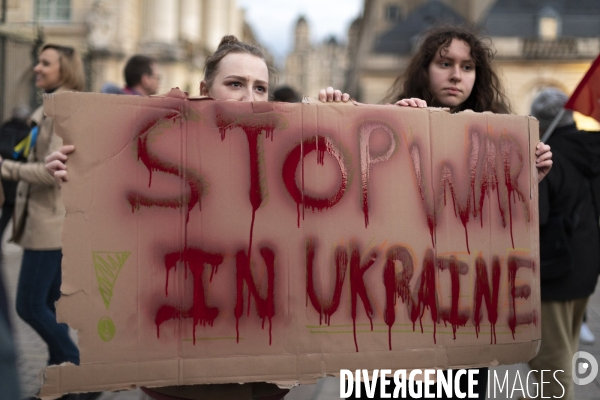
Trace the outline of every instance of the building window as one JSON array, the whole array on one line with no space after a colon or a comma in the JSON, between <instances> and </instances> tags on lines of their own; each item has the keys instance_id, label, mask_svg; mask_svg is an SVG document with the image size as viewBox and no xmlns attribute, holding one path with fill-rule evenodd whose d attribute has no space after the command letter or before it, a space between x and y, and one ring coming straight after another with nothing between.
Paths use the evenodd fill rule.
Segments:
<instances>
[{"instance_id":1,"label":"building window","mask_svg":"<svg viewBox=\"0 0 600 400\"><path fill-rule=\"evenodd\" d=\"M35 17L37 21L57 22L68 21L70 20L71 12L71 0L35 0Z\"/></svg>"},{"instance_id":2,"label":"building window","mask_svg":"<svg viewBox=\"0 0 600 400\"><path fill-rule=\"evenodd\" d=\"M386 19L389 21L399 21L400 19L400 7L391 5L386 8Z\"/></svg>"},{"instance_id":3,"label":"building window","mask_svg":"<svg viewBox=\"0 0 600 400\"><path fill-rule=\"evenodd\" d=\"M550 6L548 6L539 11L537 20L538 24L537 28L538 32L538 37L543 40L556 40L561 34L561 21L560 14Z\"/></svg>"},{"instance_id":4,"label":"building window","mask_svg":"<svg viewBox=\"0 0 600 400\"><path fill-rule=\"evenodd\" d=\"M539 21L539 35L542 39L549 40L555 40L558 35L558 22L556 18L552 17L542 17Z\"/></svg>"}]
</instances>

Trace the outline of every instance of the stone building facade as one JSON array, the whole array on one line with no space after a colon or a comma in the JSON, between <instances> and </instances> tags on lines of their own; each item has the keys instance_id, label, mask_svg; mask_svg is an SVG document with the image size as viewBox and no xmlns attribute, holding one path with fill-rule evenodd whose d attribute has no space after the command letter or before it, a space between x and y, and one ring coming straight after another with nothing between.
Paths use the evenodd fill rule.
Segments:
<instances>
[{"instance_id":1,"label":"stone building facade","mask_svg":"<svg viewBox=\"0 0 600 400\"><path fill-rule=\"evenodd\" d=\"M43 41L75 47L83 57L86 67L88 90L99 91L102 85L107 82L124 85L123 68L129 56L138 53L153 56L159 63L162 78L159 92L164 92L173 87L178 87L194 95L198 94L205 57L214 51L223 35L232 34L243 40L254 40L254 36L244 19L244 13L235 0L3 0L7 5L0 21L0 83L5 83L0 108L4 120L12 105L27 100L30 96L33 79L31 68L37 50ZM19 59L19 69L11 67L11 60ZM20 48L15 50L1 44L7 43Z\"/></svg>"},{"instance_id":2,"label":"stone building facade","mask_svg":"<svg viewBox=\"0 0 600 400\"><path fill-rule=\"evenodd\" d=\"M310 38L310 27L305 17L300 17L295 25L294 47L286 59L284 72L280 76L280 84L290 86L301 96L307 96L316 97L320 89L329 86L340 88L344 87L345 73L348 67L347 46L341 43L333 36L316 45L312 44Z\"/></svg>"},{"instance_id":3,"label":"stone building facade","mask_svg":"<svg viewBox=\"0 0 600 400\"><path fill-rule=\"evenodd\" d=\"M441 22L466 23L480 27L483 34L491 38L496 52L495 62L503 81L514 112L518 114L527 114L534 95L543 87L554 86L571 93L600 51L600 1L594 0L365 0L363 15L356 23L356 39L352 41L350 50L354 62L348 70L345 90L363 102L378 103L385 101L389 89L398 75L403 71L415 50L421 34L430 27ZM578 114L577 119L582 126L593 129L599 126Z\"/></svg>"},{"instance_id":4,"label":"stone building facade","mask_svg":"<svg viewBox=\"0 0 600 400\"><path fill-rule=\"evenodd\" d=\"M600 51L600 2L595 0L540 0L533 2L520 2L513 0L498 0L491 9L483 23L488 34L493 40L497 52L496 59L504 75L507 90L515 111L520 114L527 114L534 96L540 89L550 86L557 87L568 94L572 93ZM585 128L597 129L598 125L591 119L576 115L579 125Z\"/></svg>"}]
</instances>

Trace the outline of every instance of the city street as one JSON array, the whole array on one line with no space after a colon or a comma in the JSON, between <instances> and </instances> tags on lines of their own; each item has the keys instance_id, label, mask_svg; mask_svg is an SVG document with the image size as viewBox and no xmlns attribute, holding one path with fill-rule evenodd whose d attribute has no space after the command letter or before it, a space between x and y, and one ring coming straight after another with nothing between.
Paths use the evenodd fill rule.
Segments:
<instances>
[{"instance_id":1,"label":"city street","mask_svg":"<svg viewBox=\"0 0 600 400\"><path fill-rule=\"evenodd\" d=\"M38 392L40 385L39 375L47 360L47 350L45 345L39 337L29 326L19 319L14 311L14 302L22 251L18 246L8 243L4 243L4 269L10 306L13 311L12 319L15 323L18 358L23 397L34 395ZM325 378L318 381L317 385L305 385L295 388L286 396L285 400L330 400L339 398L339 378ZM590 301L588 308L588 324L596 336L596 341L594 345L581 345L580 350L591 353L596 359L600 361L600 294L598 289ZM598 376L593 383L583 386L576 386L576 400L600 400L600 376ZM525 382L528 369L526 364L521 365L503 366L494 368L499 376L504 376L504 371L509 370L509 382L513 382L517 371L520 371L521 379ZM139 390L117 392L106 392L101 396L100 400L137 400L139 395ZM519 391L515 391L513 398L518 400L523 394ZM497 398L507 398L503 396Z\"/></svg>"}]
</instances>

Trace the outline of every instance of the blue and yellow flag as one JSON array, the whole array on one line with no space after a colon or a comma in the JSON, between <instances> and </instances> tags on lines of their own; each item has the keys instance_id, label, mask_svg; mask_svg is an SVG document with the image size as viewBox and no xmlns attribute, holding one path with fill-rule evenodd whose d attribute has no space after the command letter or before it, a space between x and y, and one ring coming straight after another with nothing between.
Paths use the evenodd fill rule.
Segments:
<instances>
[{"instance_id":1,"label":"blue and yellow flag","mask_svg":"<svg viewBox=\"0 0 600 400\"><path fill-rule=\"evenodd\" d=\"M27 159L31 149L34 147L37 140L39 130L38 126L34 126L26 137L14 147L13 155L14 159L18 159L22 156Z\"/></svg>"}]
</instances>

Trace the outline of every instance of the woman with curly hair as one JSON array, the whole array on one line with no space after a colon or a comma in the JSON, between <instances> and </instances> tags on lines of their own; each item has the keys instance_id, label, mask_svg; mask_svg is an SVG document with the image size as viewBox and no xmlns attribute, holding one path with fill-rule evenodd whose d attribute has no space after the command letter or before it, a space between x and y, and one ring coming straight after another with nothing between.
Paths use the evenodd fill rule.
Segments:
<instances>
[{"instance_id":1,"label":"woman with curly hair","mask_svg":"<svg viewBox=\"0 0 600 400\"><path fill-rule=\"evenodd\" d=\"M442 26L428 31L416 53L403 74L398 77L390 90L390 100L394 100L400 105L412 105L412 103L404 104L403 99L418 98L432 106L449 107L452 113L468 109L478 112L490 111L497 113L510 113L510 107L506 98L499 78L492 64L493 52L487 39L476 36L469 28L454 26Z\"/></svg>"},{"instance_id":2,"label":"woman with curly hair","mask_svg":"<svg viewBox=\"0 0 600 400\"><path fill-rule=\"evenodd\" d=\"M445 25L433 28L423 34L419 47L403 73L398 76L388 93L387 101L400 106L422 108L430 106L450 108L451 114L469 109L478 112L489 112L508 114L511 110L498 75L492 64L494 54L490 40L477 36L475 32L466 27ZM549 146L540 142L536 148L536 164L538 171L538 182L542 180L552 167L552 154ZM320 101L349 101L349 95L330 87L319 92ZM478 382L474 388L475 398L486 399L487 368L480 368L477 375ZM466 374L460 381L461 391L466 392L467 386Z\"/></svg>"},{"instance_id":3,"label":"woman with curly hair","mask_svg":"<svg viewBox=\"0 0 600 400\"><path fill-rule=\"evenodd\" d=\"M387 100L400 106L424 108L429 106L449 108L452 113L469 109L478 112L490 112L508 114L511 110L499 77L492 64L494 53L489 39L480 37L472 30L466 27L446 25L433 28L423 34L420 45L404 72L398 76L388 93ZM541 181L551 168L552 163L550 147L540 142L536 148L536 165L538 169L538 181ZM320 101L349 101L349 95L330 87L319 92Z\"/></svg>"}]
</instances>

